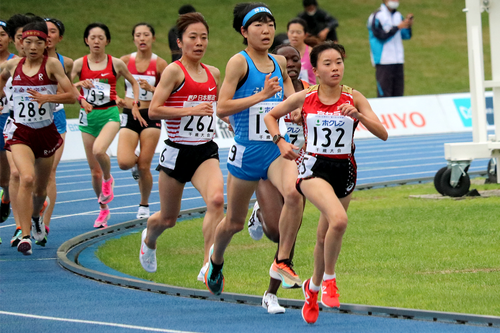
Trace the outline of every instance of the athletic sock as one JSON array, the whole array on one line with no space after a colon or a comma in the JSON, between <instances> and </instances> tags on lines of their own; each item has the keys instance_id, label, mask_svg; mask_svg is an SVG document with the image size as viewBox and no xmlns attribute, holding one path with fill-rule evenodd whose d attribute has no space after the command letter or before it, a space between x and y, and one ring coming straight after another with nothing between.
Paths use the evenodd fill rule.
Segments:
<instances>
[{"instance_id":1,"label":"athletic sock","mask_svg":"<svg viewBox=\"0 0 500 333\"><path fill-rule=\"evenodd\" d=\"M141 204L138 206L145 207L149 207L149 204L145 205Z\"/></svg>"},{"instance_id":2,"label":"athletic sock","mask_svg":"<svg viewBox=\"0 0 500 333\"><path fill-rule=\"evenodd\" d=\"M309 289L314 292L319 292L320 288L320 286L317 286L313 283L312 278L311 278L309 282Z\"/></svg>"},{"instance_id":3,"label":"athletic sock","mask_svg":"<svg viewBox=\"0 0 500 333\"><path fill-rule=\"evenodd\" d=\"M41 217L32 217L32 218L37 224L39 222L39 218Z\"/></svg>"},{"instance_id":4,"label":"athletic sock","mask_svg":"<svg viewBox=\"0 0 500 333\"><path fill-rule=\"evenodd\" d=\"M332 275L331 275L324 273L323 277L323 281L330 280L336 278L336 273L335 273Z\"/></svg>"},{"instance_id":5,"label":"athletic sock","mask_svg":"<svg viewBox=\"0 0 500 333\"><path fill-rule=\"evenodd\" d=\"M23 236L22 239L28 239L32 238L28 235L29 236Z\"/></svg>"}]
</instances>

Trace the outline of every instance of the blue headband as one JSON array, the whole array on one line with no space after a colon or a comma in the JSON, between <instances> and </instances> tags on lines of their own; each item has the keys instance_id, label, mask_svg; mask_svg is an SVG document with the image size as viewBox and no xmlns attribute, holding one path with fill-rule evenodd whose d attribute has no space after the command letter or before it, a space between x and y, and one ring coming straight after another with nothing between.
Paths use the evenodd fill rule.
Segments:
<instances>
[{"instance_id":1,"label":"blue headband","mask_svg":"<svg viewBox=\"0 0 500 333\"><path fill-rule=\"evenodd\" d=\"M272 17L272 13L271 12L268 8L264 7L258 7L253 9L245 15L244 20L243 18L242 26L245 26L247 22L248 22L250 18L259 13L265 12L271 15Z\"/></svg>"},{"instance_id":2,"label":"blue headband","mask_svg":"<svg viewBox=\"0 0 500 333\"><path fill-rule=\"evenodd\" d=\"M7 26L5 22L0 20L0 26L6 27Z\"/></svg>"}]
</instances>

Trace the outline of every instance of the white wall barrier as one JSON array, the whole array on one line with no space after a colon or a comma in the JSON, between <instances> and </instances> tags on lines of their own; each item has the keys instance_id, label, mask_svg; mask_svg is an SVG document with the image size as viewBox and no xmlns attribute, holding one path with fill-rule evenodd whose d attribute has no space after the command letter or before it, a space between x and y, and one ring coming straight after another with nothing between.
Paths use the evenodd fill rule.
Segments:
<instances>
[{"instance_id":1,"label":"white wall barrier","mask_svg":"<svg viewBox=\"0 0 500 333\"><path fill-rule=\"evenodd\" d=\"M369 99L372 108L388 131L389 137L398 136L445 133L472 131L471 104L469 93L460 93L456 94L431 95ZM85 159L85 155L81 135L78 126L78 119L68 119L68 124L65 149L61 160ZM216 126L216 136L215 140L220 148L229 148L233 142L233 133L229 131L226 123L218 119ZM486 92L486 113L488 129L493 129L494 122L493 117L493 105L492 92ZM360 124L355 133L355 138L369 138L373 136ZM108 153L112 156L116 156L118 135L109 148ZM166 131L162 129L161 139L155 152L159 153L162 146L162 142L167 139Z\"/></svg>"}]
</instances>

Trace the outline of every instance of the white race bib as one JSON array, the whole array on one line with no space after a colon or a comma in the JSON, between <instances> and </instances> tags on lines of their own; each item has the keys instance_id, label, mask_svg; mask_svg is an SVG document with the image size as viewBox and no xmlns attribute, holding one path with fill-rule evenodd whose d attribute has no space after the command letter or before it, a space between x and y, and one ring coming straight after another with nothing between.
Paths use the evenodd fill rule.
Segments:
<instances>
[{"instance_id":1,"label":"white race bib","mask_svg":"<svg viewBox=\"0 0 500 333\"><path fill-rule=\"evenodd\" d=\"M307 144L306 151L310 153L315 153L325 155L334 155L349 154L351 153L354 122L353 118L339 115L329 115L307 114L307 127L308 131L307 136Z\"/></svg>"},{"instance_id":2,"label":"white race bib","mask_svg":"<svg viewBox=\"0 0 500 333\"><path fill-rule=\"evenodd\" d=\"M215 131L215 121L213 116L183 116L181 120L179 131L179 135L183 137L195 138L204 139L212 139L214 135ZM184 108L193 107L206 102L201 102L197 101L193 102L189 102L185 101L183 105ZM216 102L212 102L214 113L216 112Z\"/></svg>"},{"instance_id":3,"label":"white race bib","mask_svg":"<svg viewBox=\"0 0 500 333\"><path fill-rule=\"evenodd\" d=\"M87 114L85 110L84 109L80 109L79 120L79 125L82 126L88 126Z\"/></svg>"},{"instance_id":4,"label":"white race bib","mask_svg":"<svg viewBox=\"0 0 500 333\"><path fill-rule=\"evenodd\" d=\"M305 142L305 140L302 126L294 123L292 122L286 122L287 130L287 134L289 135L290 139L290 143L300 148L302 147Z\"/></svg>"},{"instance_id":5,"label":"white race bib","mask_svg":"<svg viewBox=\"0 0 500 333\"><path fill-rule=\"evenodd\" d=\"M99 83L97 79L93 81L94 88L89 89L83 88L84 95L87 102L95 106L99 106L104 105L110 102L110 95L111 87L109 84L100 82Z\"/></svg>"},{"instance_id":6,"label":"white race bib","mask_svg":"<svg viewBox=\"0 0 500 333\"><path fill-rule=\"evenodd\" d=\"M152 76L145 75L141 75L133 74L133 76L136 80L139 85L139 100L146 101L151 101L153 96L153 92L149 91L147 91L141 88L138 79L142 79L148 82L149 85L154 86L156 82L156 78ZM127 80L125 80L126 88L126 97L133 99L134 99L134 96L132 87L131 83Z\"/></svg>"},{"instance_id":7,"label":"white race bib","mask_svg":"<svg viewBox=\"0 0 500 333\"><path fill-rule=\"evenodd\" d=\"M14 108L14 118L17 123L22 123L24 124L40 122L44 121L51 120L51 113L55 107L53 103L44 103L40 109L37 101L33 100L30 94L26 93L18 93L13 96Z\"/></svg>"},{"instance_id":8,"label":"white race bib","mask_svg":"<svg viewBox=\"0 0 500 333\"><path fill-rule=\"evenodd\" d=\"M280 102L261 102L249 108L249 140L260 141L272 141L272 138L268 131L264 121L264 116L276 106ZM283 119L279 119L279 127L280 133L284 135L287 131L286 126Z\"/></svg>"}]
</instances>

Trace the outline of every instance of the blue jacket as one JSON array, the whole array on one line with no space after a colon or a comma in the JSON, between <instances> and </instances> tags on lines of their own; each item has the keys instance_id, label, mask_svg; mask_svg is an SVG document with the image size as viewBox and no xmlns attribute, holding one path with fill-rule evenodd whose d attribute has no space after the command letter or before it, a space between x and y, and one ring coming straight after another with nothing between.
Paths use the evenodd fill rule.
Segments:
<instances>
[{"instance_id":1,"label":"blue jacket","mask_svg":"<svg viewBox=\"0 0 500 333\"><path fill-rule=\"evenodd\" d=\"M402 40L410 39L412 34L410 29L400 29L397 27L404 19L401 13L397 11L391 12L384 3L378 10L371 14L368 20L367 25L369 33L370 50L371 60L373 65L398 64L404 64L404 50Z\"/></svg>"}]
</instances>

